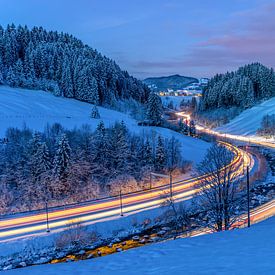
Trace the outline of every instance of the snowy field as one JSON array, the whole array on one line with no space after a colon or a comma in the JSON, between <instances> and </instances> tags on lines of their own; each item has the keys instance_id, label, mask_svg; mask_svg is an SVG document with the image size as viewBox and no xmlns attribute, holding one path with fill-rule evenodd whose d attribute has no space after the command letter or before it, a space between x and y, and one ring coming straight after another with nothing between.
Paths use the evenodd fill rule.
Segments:
<instances>
[{"instance_id":1,"label":"snowy field","mask_svg":"<svg viewBox=\"0 0 275 275\"><path fill-rule=\"evenodd\" d=\"M44 274L53 275L57 274L72 275L76 274L80 275L89 274L192 274L275 274L275 218L271 218L248 229L243 229L227 232L213 234L187 239L180 239L157 244L154 244L118 253L101 258L70 263L50 265L43 265L8 271L4 274L11 275L23 274L26 275L37 275Z\"/></svg>"},{"instance_id":2,"label":"snowy field","mask_svg":"<svg viewBox=\"0 0 275 275\"><path fill-rule=\"evenodd\" d=\"M56 97L49 93L41 91L36 91L21 89L16 89L4 86L0 86L0 120L1 124L0 133L0 138L4 137L6 129L12 127L22 128L24 124L28 127L34 130L42 131L48 123L51 124L58 122L68 129L72 129L75 127L79 127L84 124L89 124L94 130L100 121L104 121L106 127L113 125L117 121L124 121L127 126L131 131L143 135L160 134L164 137L169 138L174 136L181 141L183 157L188 160L198 163L202 158L210 144L203 141L194 139L180 134L167 129L156 127L142 127L137 125L137 121L131 118L126 114L100 107L99 110L101 117L100 119L92 119L90 116L92 105L72 99Z\"/></svg>"},{"instance_id":3,"label":"snowy field","mask_svg":"<svg viewBox=\"0 0 275 275\"><path fill-rule=\"evenodd\" d=\"M262 103L244 111L239 115L229 122L229 123L215 129L216 130L221 132L225 132L231 134L249 136L254 136L256 135L256 131L260 128L262 119L264 115L268 115L275 114L275 97L274 97Z\"/></svg>"}]
</instances>

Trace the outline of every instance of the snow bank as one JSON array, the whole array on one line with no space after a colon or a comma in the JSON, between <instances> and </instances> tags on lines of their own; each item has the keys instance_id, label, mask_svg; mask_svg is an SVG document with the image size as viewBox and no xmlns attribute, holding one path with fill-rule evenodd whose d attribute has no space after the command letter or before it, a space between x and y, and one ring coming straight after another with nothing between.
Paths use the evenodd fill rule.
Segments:
<instances>
[{"instance_id":1,"label":"snow bank","mask_svg":"<svg viewBox=\"0 0 275 275\"><path fill-rule=\"evenodd\" d=\"M100 113L101 119L95 119L90 118L92 105L87 103L68 98L56 97L49 93L42 91L36 91L0 86L0 118L1 124L0 133L0 137L4 137L7 127L14 127L21 128L25 125L33 130L42 131L47 124L59 123L69 130L75 127L79 127L84 124L89 124L93 130L95 129L100 120L104 121L106 127L113 125L117 121L124 121L128 128L132 131L143 135L160 134L165 137L169 138L174 136L181 141L183 157L196 163L200 162L210 144L185 136L167 129L156 127L142 127L137 125L137 121L133 119L126 114L116 111L100 107L98 108Z\"/></svg>"},{"instance_id":2,"label":"snow bank","mask_svg":"<svg viewBox=\"0 0 275 275\"><path fill-rule=\"evenodd\" d=\"M181 239L146 246L114 254L106 257L72 263L35 266L6 272L7 275L13 275L22 274L27 275L38 274L62 274L66 275L81 274L188 274L275 274L275 268L274 260L275 256L275 240L274 236L275 232L275 217L253 226L249 229L242 229L228 232L212 234L188 239Z\"/></svg>"}]
</instances>

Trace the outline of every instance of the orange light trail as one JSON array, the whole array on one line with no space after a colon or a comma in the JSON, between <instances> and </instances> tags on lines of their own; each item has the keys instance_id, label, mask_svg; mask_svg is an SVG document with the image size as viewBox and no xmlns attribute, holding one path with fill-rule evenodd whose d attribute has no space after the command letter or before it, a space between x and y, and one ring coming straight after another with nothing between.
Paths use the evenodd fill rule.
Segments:
<instances>
[{"instance_id":1,"label":"orange light trail","mask_svg":"<svg viewBox=\"0 0 275 275\"><path fill-rule=\"evenodd\" d=\"M103 201L94 202L88 205L82 206L77 206L66 209L58 209L50 211L48 215L51 232L57 232L65 229L69 222L80 222L86 225L118 218L120 217L120 202L119 198L114 198ZM38 235L45 235L46 227L46 213L38 213L36 214L6 218L0 221L0 242L15 239L23 238L27 236ZM169 192L169 184L156 189L144 191L139 193L123 196L123 213L126 215L158 207L163 201L162 195ZM173 194L175 200L180 201L189 199L200 189L196 186L201 178L208 176L206 175L181 181L173 184ZM228 147L228 149L234 152L234 157L231 163L226 166L232 165L235 170L235 174L241 176L243 171L242 166L243 162L252 168L254 164L253 159L249 153L245 152L238 148L227 143L223 144Z\"/></svg>"}]
</instances>

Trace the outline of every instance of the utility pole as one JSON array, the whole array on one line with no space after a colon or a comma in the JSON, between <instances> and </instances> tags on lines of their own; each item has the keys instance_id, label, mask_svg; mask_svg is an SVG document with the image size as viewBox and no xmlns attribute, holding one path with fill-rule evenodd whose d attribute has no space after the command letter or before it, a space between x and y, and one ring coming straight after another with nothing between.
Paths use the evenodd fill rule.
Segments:
<instances>
[{"instance_id":1,"label":"utility pole","mask_svg":"<svg viewBox=\"0 0 275 275\"><path fill-rule=\"evenodd\" d=\"M152 172L150 172L150 191L152 187Z\"/></svg>"},{"instance_id":2,"label":"utility pole","mask_svg":"<svg viewBox=\"0 0 275 275\"><path fill-rule=\"evenodd\" d=\"M248 227L250 227L250 191L249 176L249 168L247 165L247 209L248 223Z\"/></svg>"},{"instance_id":3,"label":"utility pole","mask_svg":"<svg viewBox=\"0 0 275 275\"><path fill-rule=\"evenodd\" d=\"M244 150L242 150L243 162L242 160L243 171L243 175L245 175L245 160L244 159L245 155Z\"/></svg>"},{"instance_id":4,"label":"utility pole","mask_svg":"<svg viewBox=\"0 0 275 275\"><path fill-rule=\"evenodd\" d=\"M46 200L46 232L49 233L50 232L49 223L48 207L48 202Z\"/></svg>"},{"instance_id":5,"label":"utility pole","mask_svg":"<svg viewBox=\"0 0 275 275\"><path fill-rule=\"evenodd\" d=\"M123 216L123 212L122 199L122 193L120 189L120 216Z\"/></svg>"}]
</instances>

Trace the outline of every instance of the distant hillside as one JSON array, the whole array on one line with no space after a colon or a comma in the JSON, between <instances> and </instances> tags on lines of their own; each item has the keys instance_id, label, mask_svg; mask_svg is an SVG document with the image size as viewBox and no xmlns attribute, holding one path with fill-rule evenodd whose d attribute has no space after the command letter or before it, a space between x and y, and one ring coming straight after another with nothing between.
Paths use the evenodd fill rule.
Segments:
<instances>
[{"instance_id":1,"label":"distant hillside","mask_svg":"<svg viewBox=\"0 0 275 275\"><path fill-rule=\"evenodd\" d=\"M225 74L218 74L211 78L204 90L202 99L200 102L200 110L203 111L211 110L219 108L225 108L236 107L243 109L253 106L263 99L268 99L275 96L275 74L273 68L268 68L259 63L253 63L239 68L236 72L228 72Z\"/></svg>"},{"instance_id":2,"label":"distant hillside","mask_svg":"<svg viewBox=\"0 0 275 275\"><path fill-rule=\"evenodd\" d=\"M153 77L144 79L143 82L147 85L153 90L158 91L163 91L169 89L178 90L176 89L181 89L191 84L192 83L199 83L198 79L192 77L188 77L179 75L171 75L173 76L161 77Z\"/></svg>"},{"instance_id":3,"label":"distant hillside","mask_svg":"<svg viewBox=\"0 0 275 275\"><path fill-rule=\"evenodd\" d=\"M118 65L112 60L102 55L98 52L71 35L54 31L47 31L41 27L36 27L29 29L25 26L16 26L13 24L4 29L0 25L0 84L8 85L12 87L20 87L29 89L50 91L56 95L80 100L99 105L112 105L116 100L132 98L142 103L147 102L150 91L141 81L129 75L126 71L122 71Z\"/></svg>"}]
</instances>

